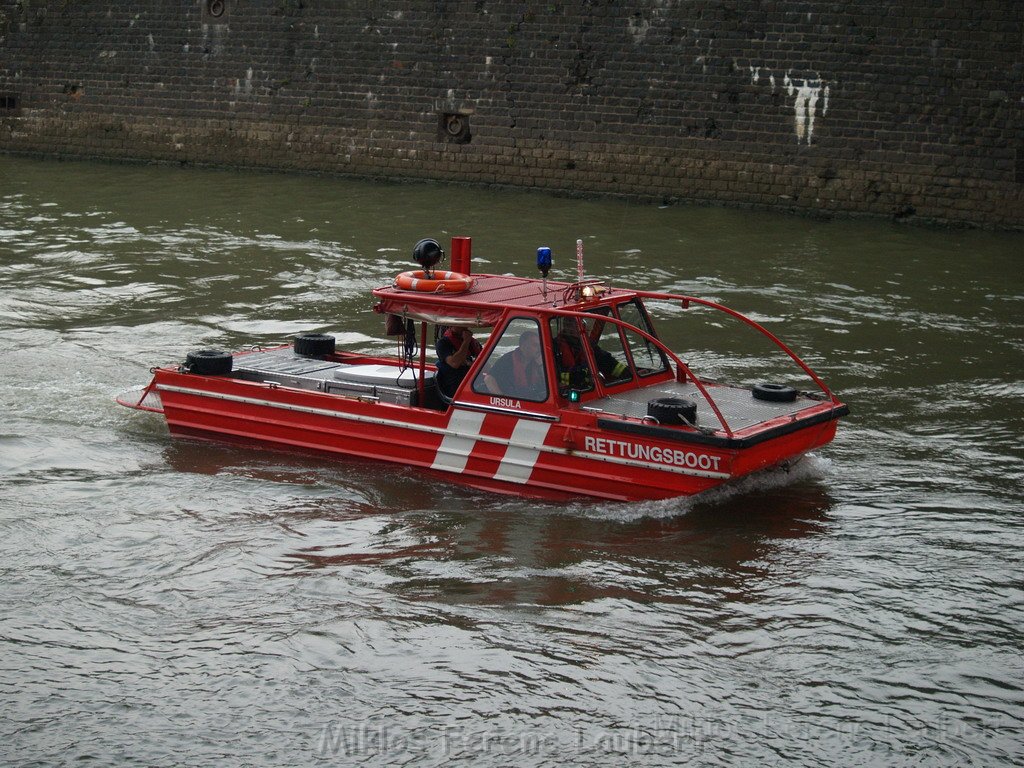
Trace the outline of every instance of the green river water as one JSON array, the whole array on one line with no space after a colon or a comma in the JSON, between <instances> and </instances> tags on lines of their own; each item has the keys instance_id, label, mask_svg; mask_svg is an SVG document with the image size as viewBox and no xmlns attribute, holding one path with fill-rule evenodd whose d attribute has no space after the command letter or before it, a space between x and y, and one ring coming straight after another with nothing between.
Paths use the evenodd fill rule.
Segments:
<instances>
[{"instance_id":1,"label":"green river water","mask_svg":"<svg viewBox=\"0 0 1024 768\"><path fill-rule=\"evenodd\" d=\"M5 764L230 765L1011 765L1024 754L1024 588L1022 584L1024 429L1024 236L981 231L916 229L878 221L809 219L715 208L655 207L438 185L396 185L311 177L0 158L0 694L0 762ZM712 298L749 314L792 345L852 408L833 443L792 473L689 499L639 504L547 504L450 487L406 469L170 438L160 417L119 408L113 397L148 380L150 366L182 361L188 349L275 344L303 331L331 332L345 348L392 352L368 292L407 268L417 239L471 235L477 271L533 275L536 247L553 247L556 279L572 278L576 238L585 242L587 273L620 284ZM727 326L695 324L669 306L655 313L662 335L703 371L744 379L773 366Z\"/></svg>"}]
</instances>

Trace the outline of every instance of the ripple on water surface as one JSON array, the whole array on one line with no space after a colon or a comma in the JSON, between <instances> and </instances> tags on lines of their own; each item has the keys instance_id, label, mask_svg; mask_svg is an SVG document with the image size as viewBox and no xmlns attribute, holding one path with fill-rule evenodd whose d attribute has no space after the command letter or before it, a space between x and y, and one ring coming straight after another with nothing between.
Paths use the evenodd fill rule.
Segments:
<instances>
[{"instance_id":1,"label":"ripple on water surface","mask_svg":"<svg viewBox=\"0 0 1024 768\"><path fill-rule=\"evenodd\" d=\"M0 690L4 697L0 757L24 765L88 761L123 764L572 764L1002 765L1019 760L1022 738L1021 429L1019 240L982 232L939 233L855 222L814 222L712 209L654 208L468 190L160 169L41 163L0 157L0 346L3 425L0 429ZM366 293L406 268L412 242L474 234L474 262L493 272L531 272L537 245L555 248L557 280L573 275L575 238L585 239L588 274L721 299L790 340L852 407L833 444L790 471L765 474L697 498L635 504L539 503L448 486L405 467L313 458L168 437L161 420L114 406L113 396L148 380L150 366L181 360L190 348L276 343L302 331L331 331L343 346L372 351L390 349ZM780 363L724 322L703 328L704 314L659 301L651 309L671 345L719 374L778 376Z\"/></svg>"}]
</instances>

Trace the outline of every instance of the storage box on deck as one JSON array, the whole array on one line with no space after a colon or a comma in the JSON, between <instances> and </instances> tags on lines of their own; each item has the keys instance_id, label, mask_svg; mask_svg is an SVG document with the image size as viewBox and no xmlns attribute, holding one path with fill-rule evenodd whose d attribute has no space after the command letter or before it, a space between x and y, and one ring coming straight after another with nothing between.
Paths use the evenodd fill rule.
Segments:
<instances>
[{"instance_id":1,"label":"storage box on deck","mask_svg":"<svg viewBox=\"0 0 1024 768\"><path fill-rule=\"evenodd\" d=\"M333 374L334 380L325 382L325 391L332 393L360 396L375 397L381 402L409 406L416 405L419 370L410 368L401 371L396 366L382 365L347 365L336 368ZM434 371L425 371L425 385L429 388L433 386Z\"/></svg>"}]
</instances>

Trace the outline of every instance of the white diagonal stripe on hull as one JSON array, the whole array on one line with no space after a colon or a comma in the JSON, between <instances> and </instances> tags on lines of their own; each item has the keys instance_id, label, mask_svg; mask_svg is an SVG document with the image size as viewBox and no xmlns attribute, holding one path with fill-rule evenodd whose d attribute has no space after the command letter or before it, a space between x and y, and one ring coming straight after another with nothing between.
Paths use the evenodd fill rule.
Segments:
<instances>
[{"instance_id":1,"label":"white diagonal stripe on hull","mask_svg":"<svg viewBox=\"0 0 1024 768\"><path fill-rule=\"evenodd\" d=\"M445 435L438 450L431 468L435 469L462 473L479 437L480 429L486 414L481 412L456 410L453 414L448 426L449 434Z\"/></svg>"},{"instance_id":2,"label":"white diagonal stripe on hull","mask_svg":"<svg viewBox=\"0 0 1024 768\"><path fill-rule=\"evenodd\" d=\"M548 423L522 419L517 422L510 439L510 444L495 474L494 479L524 484L529 480L551 425Z\"/></svg>"}]
</instances>

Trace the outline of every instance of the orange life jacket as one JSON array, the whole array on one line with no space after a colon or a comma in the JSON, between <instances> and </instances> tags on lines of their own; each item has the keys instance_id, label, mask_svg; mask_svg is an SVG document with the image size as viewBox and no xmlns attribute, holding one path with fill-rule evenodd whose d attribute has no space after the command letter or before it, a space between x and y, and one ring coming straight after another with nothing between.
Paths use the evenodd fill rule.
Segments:
<instances>
[{"instance_id":1,"label":"orange life jacket","mask_svg":"<svg viewBox=\"0 0 1024 768\"><path fill-rule=\"evenodd\" d=\"M573 344L564 334L560 334L556 337L558 357L557 361L561 370L569 370L579 365L584 365L586 360L582 350L577 344Z\"/></svg>"},{"instance_id":2,"label":"orange life jacket","mask_svg":"<svg viewBox=\"0 0 1024 768\"><path fill-rule=\"evenodd\" d=\"M512 370L515 384L518 389L524 391L533 391L542 392L545 388L544 383L543 366L529 366L518 348L517 349L512 352Z\"/></svg>"}]
</instances>

